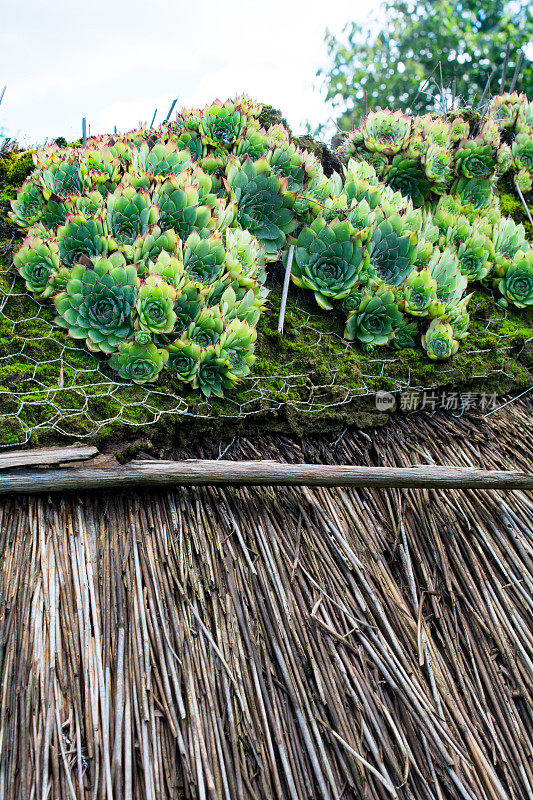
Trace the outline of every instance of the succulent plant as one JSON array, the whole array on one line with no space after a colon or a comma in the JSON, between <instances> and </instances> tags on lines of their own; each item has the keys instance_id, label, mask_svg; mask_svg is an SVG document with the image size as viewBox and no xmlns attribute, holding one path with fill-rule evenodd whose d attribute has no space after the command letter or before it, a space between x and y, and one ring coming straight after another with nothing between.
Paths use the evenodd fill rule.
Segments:
<instances>
[{"instance_id":1,"label":"succulent plant","mask_svg":"<svg viewBox=\"0 0 533 800\"><path fill-rule=\"evenodd\" d=\"M364 295L368 293L366 286L363 286L358 288L352 289L348 295L338 302L338 308L348 314L353 311L358 309L362 300Z\"/></svg>"},{"instance_id":2,"label":"succulent plant","mask_svg":"<svg viewBox=\"0 0 533 800\"><path fill-rule=\"evenodd\" d=\"M450 324L441 322L439 319L433 319L425 333L421 338L422 346L431 360L444 360L450 357L456 353L459 347L459 343L454 337L452 326Z\"/></svg>"},{"instance_id":3,"label":"succulent plant","mask_svg":"<svg viewBox=\"0 0 533 800\"><path fill-rule=\"evenodd\" d=\"M182 251L180 246L172 253L162 250L155 262L149 262L148 267L148 274L162 277L167 283L172 285L175 289L179 290L188 281L184 268Z\"/></svg>"},{"instance_id":4,"label":"succulent plant","mask_svg":"<svg viewBox=\"0 0 533 800\"><path fill-rule=\"evenodd\" d=\"M492 98L489 105L489 113L492 118L497 121L500 127L504 129L511 129L515 126L520 111L523 105L523 98L516 93L506 93L501 95L497 95Z\"/></svg>"},{"instance_id":5,"label":"succulent plant","mask_svg":"<svg viewBox=\"0 0 533 800\"><path fill-rule=\"evenodd\" d=\"M370 112L360 125L360 133L367 150L381 152L387 155L393 155L404 149L411 133L411 120L408 116L400 112L394 112L387 109L382 111Z\"/></svg>"},{"instance_id":6,"label":"succulent plant","mask_svg":"<svg viewBox=\"0 0 533 800\"><path fill-rule=\"evenodd\" d=\"M167 349L158 349L153 343L143 344L137 342L137 335L133 341L124 341L119 344L117 352L112 355L109 361L110 367L118 372L119 376L138 384L143 384L155 380L168 360L169 354Z\"/></svg>"},{"instance_id":7,"label":"succulent plant","mask_svg":"<svg viewBox=\"0 0 533 800\"><path fill-rule=\"evenodd\" d=\"M152 333L168 333L172 331L177 318L173 308L176 297L176 290L174 286L166 282L161 275L149 275L141 285L139 289L135 306L136 312L136 327L140 330Z\"/></svg>"},{"instance_id":8,"label":"succulent plant","mask_svg":"<svg viewBox=\"0 0 533 800\"><path fill-rule=\"evenodd\" d=\"M418 207L423 205L430 192L430 184L425 172L420 166L418 160L400 154L394 157L385 177L387 184L395 190L400 192L411 199L414 205Z\"/></svg>"},{"instance_id":9,"label":"succulent plant","mask_svg":"<svg viewBox=\"0 0 533 800\"><path fill-rule=\"evenodd\" d=\"M451 141L456 143L468 138L470 131L470 123L460 116L457 116L450 121L450 135Z\"/></svg>"},{"instance_id":10,"label":"succulent plant","mask_svg":"<svg viewBox=\"0 0 533 800\"><path fill-rule=\"evenodd\" d=\"M37 237L26 237L22 246L14 256L14 266L25 281L26 289L36 295L42 295L45 291L51 277L59 272L60 266L59 249L54 241L44 241Z\"/></svg>"},{"instance_id":11,"label":"succulent plant","mask_svg":"<svg viewBox=\"0 0 533 800\"><path fill-rule=\"evenodd\" d=\"M211 212L209 207L200 203L198 185L189 184L175 177L172 177L157 186L152 197L159 210L159 224L163 229L172 228L183 241L195 230L202 236L208 236L211 222Z\"/></svg>"},{"instance_id":12,"label":"succulent plant","mask_svg":"<svg viewBox=\"0 0 533 800\"><path fill-rule=\"evenodd\" d=\"M225 269L229 277L233 280L237 280L241 286L248 288L258 283L263 284L267 278L264 268L264 253L257 239L251 235L249 231L237 229L233 230L227 229L225 233Z\"/></svg>"},{"instance_id":13,"label":"succulent plant","mask_svg":"<svg viewBox=\"0 0 533 800\"><path fill-rule=\"evenodd\" d=\"M452 329L453 337L456 340L461 340L468 336L468 328L470 320L470 316L467 310L468 303L472 295L468 295L459 303L450 310L445 319Z\"/></svg>"},{"instance_id":14,"label":"succulent plant","mask_svg":"<svg viewBox=\"0 0 533 800\"><path fill-rule=\"evenodd\" d=\"M274 174L288 179L288 189L292 192L300 190L303 187L306 177L305 163L303 153L296 148L294 144L290 143L284 143L269 151L266 156Z\"/></svg>"},{"instance_id":15,"label":"succulent plant","mask_svg":"<svg viewBox=\"0 0 533 800\"><path fill-rule=\"evenodd\" d=\"M469 179L481 179L488 178L495 173L497 162L497 156L496 151L490 144L486 144L482 137L464 141L455 153L455 166L458 175L463 176Z\"/></svg>"},{"instance_id":16,"label":"succulent plant","mask_svg":"<svg viewBox=\"0 0 533 800\"><path fill-rule=\"evenodd\" d=\"M334 221L329 225L320 217L301 232L297 240L291 274L292 279L295 284L312 290L319 305L323 308L329 310L333 309L332 300L339 300L347 296L358 282L361 269L364 269L368 256L363 249L361 239L354 231L349 222Z\"/></svg>"},{"instance_id":17,"label":"succulent plant","mask_svg":"<svg viewBox=\"0 0 533 800\"><path fill-rule=\"evenodd\" d=\"M247 122L247 116L243 107L228 100L223 104L218 100L201 112L199 120L199 131L203 142L214 147L223 147L229 150L244 134Z\"/></svg>"},{"instance_id":18,"label":"succulent plant","mask_svg":"<svg viewBox=\"0 0 533 800\"><path fill-rule=\"evenodd\" d=\"M516 175L515 178L516 185L524 195L530 192L533 186L533 173L525 169L520 169Z\"/></svg>"},{"instance_id":19,"label":"succulent plant","mask_svg":"<svg viewBox=\"0 0 533 800\"><path fill-rule=\"evenodd\" d=\"M22 227L30 227L40 219L42 212L43 205L42 188L35 178L38 177L34 174L25 180L17 195L17 198L11 202L11 211L8 215L13 221Z\"/></svg>"},{"instance_id":20,"label":"succulent plant","mask_svg":"<svg viewBox=\"0 0 533 800\"><path fill-rule=\"evenodd\" d=\"M211 308L205 307L201 309L182 337L204 348L217 344L224 328L224 322L218 305Z\"/></svg>"},{"instance_id":21,"label":"succulent plant","mask_svg":"<svg viewBox=\"0 0 533 800\"><path fill-rule=\"evenodd\" d=\"M133 334L132 313L136 300L139 283L135 267L126 265L124 258L118 252L107 258L83 259L83 263L78 263L73 266L71 279L67 282L66 291L59 294L54 298L57 313L56 322L59 326L66 328L70 336L76 339L85 339L87 345L92 351L114 352L120 343Z\"/></svg>"},{"instance_id":22,"label":"succulent plant","mask_svg":"<svg viewBox=\"0 0 533 800\"><path fill-rule=\"evenodd\" d=\"M451 150L447 146L433 142L424 152L423 163L426 176L431 183L432 191L439 194L445 193L448 189L452 175L453 167L453 158Z\"/></svg>"},{"instance_id":23,"label":"succulent plant","mask_svg":"<svg viewBox=\"0 0 533 800\"><path fill-rule=\"evenodd\" d=\"M63 201L57 200L49 199L43 207L40 216L40 222L45 228L57 230L60 226L65 224L69 213L75 213L78 207L74 208L72 203Z\"/></svg>"},{"instance_id":24,"label":"succulent plant","mask_svg":"<svg viewBox=\"0 0 533 800\"><path fill-rule=\"evenodd\" d=\"M241 163L236 159L229 164L227 171L227 181L233 192L237 205L237 220L240 225L258 238L264 248L267 259L274 260L285 242L287 234L291 233L296 226L293 210L295 195L288 191L288 179L273 175L268 160L264 158L254 162L248 159Z\"/></svg>"},{"instance_id":25,"label":"succulent plant","mask_svg":"<svg viewBox=\"0 0 533 800\"><path fill-rule=\"evenodd\" d=\"M202 239L197 232L192 232L185 242L184 261L184 269L191 280L200 282L205 285L210 285L220 278L224 271L225 251L220 233L214 234L208 238Z\"/></svg>"},{"instance_id":26,"label":"succulent plant","mask_svg":"<svg viewBox=\"0 0 533 800\"><path fill-rule=\"evenodd\" d=\"M162 181L173 175L177 175L193 165L189 150L179 150L176 142L169 141L165 143L155 142L151 148L148 142L143 142L138 150L134 152L130 170L133 176L149 175L154 181Z\"/></svg>"},{"instance_id":27,"label":"succulent plant","mask_svg":"<svg viewBox=\"0 0 533 800\"><path fill-rule=\"evenodd\" d=\"M432 258L428 266L432 278L436 280L437 285L436 294L437 299L445 309L457 304L462 297L468 284L468 280L467 276L461 273L460 264L457 255L447 248L440 252L436 252Z\"/></svg>"},{"instance_id":28,"label":"succulent plant","mask_svg":"<svg viewBox=\"0 0 533 800\"><path fill-rule=\"evenodd\" d=\"M371 346L387 344L394 336L394 329L402 320L402 315L398 308L393 292L382 285L377 290L375 294L365 294L362 299L359 308L349 313L344 334L345 338L349 340L356 339L365 344Z\"/></svg>"},{"instance_id":29,"label":"succulent plant","mask_svg":"<svg viewBox=\"0 0 533 800\"><path fill-rule=\"evenodd\" d=\"M238 319L235 319L230 322L221 335L216 346L216 351L220 357L225 360L230 367L232 373L239 377L244 377L250 373L250 370L256 359L254 352L257 335L256 330L246 322Z\"/></svg>"},{"instance_id":30,"label":"succulent plant","mask_svg":"<svg viewBox=\"0 0 533 800\"><path fill-rule=\"evenodd\" d=\"M526 252L518 251L515 255L510 265L506 268L504 276L498 282L498 287L503 296L514 305L519 308L523 308L533 305L533 249L530 249Z\"/></svg>"},{"instance_id":31,"label":"succulent plant","mask_svg":"<svg viewBox=\"0 0 533 800\"><path fill-rule=\"evenodd\" d=\"M487 207L491 201L492 195L492 184L491 180L487 179L469 178L463 177L456 182L452 190L463 206L470 207L475 210L479 210Z\"/></svg>"},{"instance_id":32,"label":"succulent plant","mask_svg":"<svg viewBox=\"0 0 533 800\"><path fill-rule=\"evenodd\" d=\"M193 388L199 388L202 393L208 398L212 395L223 397L223 389L230 388L237 382L238 376L233 372L227 359L221 357L217 352L216 347L210 347L201 351L198 369L193 384Z\"/></svg>"},{"instance_id":33,"label":"succulent plant","mask_svg":"<svg viewBox=\"0 0 533 800\"><path fill-rule=\"evenodd\" d=\"M102 191L106 194L115 190L120 181L122 173L122 163L120 157L112 153L111 149L107 146L100 147L93 146L83 151L80 161L80 172L84 181L95 189Z\"/></svg>"},{"instance_id":34,"label":"succulent plant","mask_svg":"<svg viewBox=\"0 0 533 800\"><path fill-rule=\"evenodd\" d=\"M394 328L394 335L392 340L392 344L395 349L401 349L415 347L418 333L418 324L404 317L401 321L396 324Z\"/></svg>"},{"instance_id":35,"label":"succulent plant","mask_svg":"<svg viewBox=\"0 0 533 800\"><path fill-rule=\"evenodd\" d=\"M414 316L425 316L432 315L437 306L437 281L432 276L429 268L425 268L419 272L413 271L407 278L401 290L401 301L399 304L401 309Z\"/></svg>"},{"instance_id":36,"label":"succulent plant","mask_svg":"<svg viewBox=\"0 0 533 800\"><path fill-rule=\"evenodd\" d=\"M196 377L199 365L202 348L198 345L182 339L178 339L168 347L169 357L169 366L176 372L179 379L186 383L192 384L196 382Z\"/></svg>"},{"instance_id":37,"label":"succulent plant","mask_svg":"<svg viewBox=\"0 0 533 800\"><path fill-rule=\"evenodd\" d=\"M72 195L80 195L83 189L83 179L81 173L79 164L77 160L65 160L53 164L47 169L42 170L40 177L41 182L45 199L49 199L53 195L65 199Z\"/></svg>"},{"instance_id":38,"label":"succulent plant","mask_svg":"<svg viewBox=\"0 0 533 800\"><path fill-rule=\"evenodd\" d=\"M519 251L526 252L529 248L525 235L525 230L523 224L517 224L510 218L501 218L494 226L493 230L492 241L494 247L494 251L496 274L501 277L504 275L505 270Z\"/></svg>"},{"instance_id":39,"label":"succulent plant","mask_svg":"<svg viewBox=\"0 0 533 800\"><path fill-rule=\"evenodd\" d=\"M371 266L382 281L391 286L399 286L411 272L416 255L417 234L406 229L402 217L396 214L382 220L374 229L369 249Z\"/></svg>"},{"instance_id":40,"label":"succulent plant","mask_svg":"<svg viewBox=\"0 0 533 800\"><path fill-rule=\"evenodd\" d=\"M144 274L147 266L150 261L155 262L163 251L173 255L177 249L179 240L177 235L173 229L163 231L158 225L154 225L143 235L138 236L133 245L119 245L119 249L125 253L128 259L137 263L140 274Z\"/></svg>"},{"instance_id":41,"label":"succulent plant","mask_svg":"<svg viewBox=\"0 0 533 800\"><path fill-rule=\"evenodd\" d=\"M109 248L108 240L105 234L102 219L98 215L92 218L86 218L83 214L68 215L65 225L59 228L57 234L57 242L62 264L70 267L83 256L89 257L94 256L106 256Z\"/></svg>"},{"instance_id":42,"label":"succulent plant","mask_svg":"<svg viewBox=\"0 0 533 800\"><path fill-rule=\"evenodd\" d=\"M157 222L159 215L158 209L152 202L148 193L137 192L132 186L119 185L115 191L108 196L106 219L108 231L118 245L133 245L138 236L142 236L147 233L151 226Z\"/></svg>"},{"instance_id":43,"label":"succulent plant","mask_svg":"<svg viewBox=\"0 0 533 800\"><path fill-rule=\"evenodd\" d=\"M511 148L513 160L518 169L524 169L530 172L533 172L533 133L528 133L524 132L518 134L514 140Z\"/></svg>"},{"instance_id":44,"label":"succulent plant","mask_svg":"<svg viewBox=\"0 0 533 800\"><path fill-rule=\"evenodd\" d=\"M461 273L466 276L470 280L481 280L488 276L491 272L493 267L492 260L494 256L494 249L490 240L483 234L475 232L463 242L458 245L457 252Z\"/></svg>"},{"instance_id":45,"label":"succulent plant","mask_svg":"<svg viewBox=\"0 0 533 800\"><path fill-rule=\"evenodd\" d=\"M532 252L523 227L503 218L492 187L500 176L526 194L533 185L533 103L515 94L492 99L488 115L472 117L472 132L460 109L444 119L435 114L417 118L388 110L369 113L356 131L347 136L338 154L348 165L327 177L316 154L298 149L285 125L261 128L260 106L245 97L178 114L175 121L150 130L142 128L124 135L93 137L84 149L54 145L33 154L35 169L13 202L10 217L29 234L15 255L15 268L35 295L55 298L58 324L93 350L113 354L110 364L123 377L140 383L154 380L167 361L179 379L208 396L221 394L248 374L255 359L255 328L267 298L265 262L288 258L288 244L295 243L292 282L313 292L323 309L336 307L348 315L345 335L367 350L388 343L399 349L416 344L419 325L427 326L422 343L430 358L441 359L453 354L468 331L468 281L489 281L501 291L500 305L532 306Z\"/></svg>"}]
</instances>

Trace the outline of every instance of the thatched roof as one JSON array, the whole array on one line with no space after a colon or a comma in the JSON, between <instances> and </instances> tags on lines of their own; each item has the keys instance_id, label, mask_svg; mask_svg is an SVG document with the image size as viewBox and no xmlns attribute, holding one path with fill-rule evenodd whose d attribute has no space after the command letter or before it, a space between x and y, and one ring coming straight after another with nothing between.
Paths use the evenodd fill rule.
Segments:
<instances>
[{"instance_id":1,"label":"thatched roof","mask_svg":"<svg viewBox=\"0 0 533 800\"><path fill-rule=\"evenodd\" d=\"M525 491L199 488L149 493L106 493L80 496L8 498L1 503L0 797L12 800L31 798L213 798L259 800L274 798L364 798L516 800L530 796L533 787L531 705L533 681L531 609L533 496ZM519 401L488 418L411 415L375 432L347 432L334 442L299 442L280 437L259 442L234 441L224 458L261 458L400 466L423 462L531 471L532 408Z\"/></svg>"}]
</instances>

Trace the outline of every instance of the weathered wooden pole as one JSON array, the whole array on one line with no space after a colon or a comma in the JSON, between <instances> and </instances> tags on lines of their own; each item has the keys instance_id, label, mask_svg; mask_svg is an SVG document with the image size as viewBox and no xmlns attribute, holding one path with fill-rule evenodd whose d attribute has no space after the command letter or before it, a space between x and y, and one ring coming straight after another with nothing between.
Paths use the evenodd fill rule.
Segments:
<instances>
[{"instance_id":1,"label":"weathered wooden pole","mask_svg":"<svg viewBox=\"0 0 533 800\"><path fill-rule=\"evenodd\" d=\"M127 487L161 487L203 485L294 485L337 487L399 488L508 489L533 489L533 475L516 472L488 471L478 469L447 466L422 465L406 468L341 465L291 464L268 461L189 460L180 462L151 460L134 462L128 465L94 466L84 464L80 466L48 469L19 469L0 472L0 494L76 491L91 489L119 489Z\"/></svg>"}]
</instances>

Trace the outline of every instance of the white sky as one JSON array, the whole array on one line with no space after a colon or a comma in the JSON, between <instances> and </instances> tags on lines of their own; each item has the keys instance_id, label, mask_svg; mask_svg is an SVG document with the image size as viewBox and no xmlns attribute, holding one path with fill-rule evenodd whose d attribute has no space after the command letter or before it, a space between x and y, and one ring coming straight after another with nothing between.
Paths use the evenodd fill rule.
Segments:
<instances>
[{"instance_id":1,"label":"white sky","mask_svg":"<svg viewBox=\"0 0 533 800\"><path fill-rule=\"evenodd\" d=\"M178 98L176 108L201 106L217 98L223 99L244 92L280 108L296 133L304 131L306 119L313 125L327 121L331 112L326 106L314 73L328 62L323 36L326 28L339 33L346 22L356 19L363 22L377 3L370 0L249 0L88 0L27 0L19 2L0 3L0 87L8 85L0 110L0 132L27 144L63 136L70 140L81 136L81 118L86 117L93 134L132 129L141 121L150 121L157 106L156 123L162 121L174 97Z\"/></svg>"}]
</instances>

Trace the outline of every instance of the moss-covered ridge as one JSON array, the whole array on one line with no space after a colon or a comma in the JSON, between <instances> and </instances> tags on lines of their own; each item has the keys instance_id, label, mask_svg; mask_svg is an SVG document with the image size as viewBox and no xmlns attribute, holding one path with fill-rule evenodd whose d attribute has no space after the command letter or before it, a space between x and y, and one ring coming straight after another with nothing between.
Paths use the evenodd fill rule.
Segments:
<instances>
[{"instance_id":1,"label":"moss-covered ridge","mask_svg":"<svg viewBox=\"0 0 533 800\"><path fill-rule=\"evenodd\" d=\"M281 276L279 265L272 268L269 282L273 286L268 309L258 325L258 359L253 376L221 401L207 403L194 393L183 396L183 386L169 373L153 388L117 384L98 357L83 349L53 325L53 312L32 300L10 270L13 240L20 234L5 220L9 202L32 167L30 153L12 153L0 161L2 214L2 256L0 290L8 297L0 315L0 417L2 445L33 444L87 437L99 444L114 447L121 441L147 437L160 448L177 439L200 437L220 438L245 430L332 432L352 424L363 426L383 423L388 417L375 409L374 394L380 390L396 391L443 387L500 394L529 387L533 382L533 321L525 315L496 307L490 294L483 290L476 294L471 304L471 333L456 357L442 364L430 363L421 351L382 348L378 355L366 355L349 346L342 339L344 319L320 312L306 295L291 287L283 336L277 333ZM498 186L503 212L524 223L524 210L507 185Z\"/></svg>"}]
</instances>

